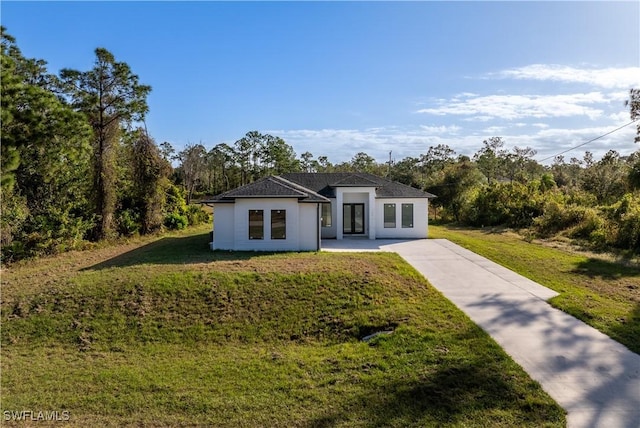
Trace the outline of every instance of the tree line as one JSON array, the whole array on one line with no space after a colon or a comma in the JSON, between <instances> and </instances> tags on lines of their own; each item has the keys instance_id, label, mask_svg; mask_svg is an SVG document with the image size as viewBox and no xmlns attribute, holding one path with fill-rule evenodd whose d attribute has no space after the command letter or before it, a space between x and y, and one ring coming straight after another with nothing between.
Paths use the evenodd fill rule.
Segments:
<instances>
[{"instance_id":1,"label":"tree line","mask_svg":"<svg viewBox=\"0 0 640 428\"><path fill-rule=\"evenodd\" d=\"M500 137L488 138L473 156L460 155L447 145L432 146L421 156L380 163L363 151L348 161L334 164L326 157L306 152L299 155L281 138L252 130L232 144L220 143L209 150L203 143L190 144L177 152L168 141L157 145L143 122L149 109L146 99L152 87L142 84L126 63L120 62L105 48L96 48L93 69L82 71L63 68L58 75L48 73L45 60L24 58L14 38L1 29L1 133L0 240L3 262L84 247L99 240L180 228L208 220L208 215L192 202L254 181L269 175L290 172L371 172L435 194L432 216L440 220L475 226L504 226L522 228L542 237L560 233L581 240L596 248L619 248L640 254L640 150L626 157L612 150L597 161L588 151L581 159L557 156L552 165L542 165L534 159L537 152L529 147L506 149L507 143ZM628 104L632 121L640 118L640 90L631 89ZM640 126L635 140L640 141Z\"/></svg>"}]
</instances>

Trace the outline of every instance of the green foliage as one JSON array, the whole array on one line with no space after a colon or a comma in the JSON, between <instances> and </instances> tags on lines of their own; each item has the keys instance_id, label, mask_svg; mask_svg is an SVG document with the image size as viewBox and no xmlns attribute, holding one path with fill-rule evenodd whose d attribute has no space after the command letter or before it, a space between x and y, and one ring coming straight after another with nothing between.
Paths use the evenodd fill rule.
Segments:
<instances>
[{"instance_id":1,"label":"green foliage","mask_svg":"<svg viewBox=\"0 0 640 428\"><path fill-rule=\"evenodd\" d=\"M603 228L604 222L595 208L576 207L569 212L569 216L574 218L576 221L574 222L575 226L569 228L567 231L568 236L575 238L588 239L586 240L593 239L596 244L600 244L598 236Z\"/></svg>"},{"instance_id":2,"label":"green foliage","mask_svg":"<svg viewBox=\"0 0 640 428\"><path fill-rule=\"evenodd\" d=\"M467 221L470 215L469 211L473 211L472 201L477 197L477 194L485 179L475 164L467 160L462 160L456 163L443 161L438 164L437 161L432 161L428 168L434 171L431 176L427 178L426 190L438 196L432 203L437 207L439 206L445 209L444 216L455 219L455 221ZM438 165L442 165L442 169L438 170Z\"/></svg>"},{"instance_id":3,"label":"green foliage","mask_svg":"<svg viewBox=\"0 0 640 428\"><path fill-rule=\"evenodd\" d=\"M564 205L562 195L557 195L556 198L549 200L544 204L543 213L534 219L533 226L539 236L551 236L561 231L571 229L570 236L587 238L591 232L597 228L597 226L593 219L598 217L594 210L575 204Z\"/></svg>"},{"instance_id":4,"label":"green foliage","mask_svg":"<svg viewBox=\"0 0 640 428\"><path fill-rule=\"evenodd\" d=\"M25 222L29 215L29 210L27 204L26 198L15 194L13 189L0 188L0 238L1 256L3 262L17 258L24 253L24 246L22 240L22 232Z\"/></svg>"},{"instance_id":5,"label":"green foliage","mask_svg":"<svg viewBox=\"0 0 640 428\"><path fill-rule=\"evenodd\" d=\"M480 190L472 203L473 207L467 219L471 224L478 226L489 226L504 225L518 228L530 226L536 217L542 214L544 201L537 182L532 182L526 185L516 182L509 183L499 183L484 187Z\"/></svg>"},{"instance_id":6,"label":"green foliage","mask_svg":"<svg viewBox=\"0 0 640 428\"><path fill-rule=\"evenodd\" d=\"M116 170L116 154L118 150L121 127L143 119L148 111L146 97L151 90L150 86L140 84L138 76L132 73L130 67L125 63L116 61L114 55L104 48L96 48L95 53L96 58L93 69L84 72L64 68L60 73L61 89L70 99L74 107L85 115L93 130L93 150L94 156L93 191L95 210L99 222L95 231L95 237L99 239L109 236L112 232L113 221L117 205L116 188L117 177Z\"/></svg>"},{"instance_id":7,"label":"green foliage","mask_svg":"<svg viewBox=\"0 0 640 428\"><path fill-rule=\"evenodd\" d=\"M3 209L0 215L3 226L3 239L4 249L3 260L14 259L76 248L88 229L93 226L93 216L86 215L90 154L89 140L91 131L84 116L75 112L50 89L56 77L47 74L45 61L24 58L15 44L15 40L6 34L3 28L2 41L2 129Z\"/></svg>"},{"instance_id":8,"label":"green foliage","mask_svg":"<svg viewBox=\"0 0 640 428\"><path fill-rule=\"evenodd\" d=\"M609 207L610 234L608 240L614 246L623 249L627 249L640 254L640 195L626 194L621 201Z\"/></svg>"},{"instance_id":9,"label":"green foliage","mask_svg":"<svg viewBox=\"0 0 640 428\"><path fill-rule=\"evenodd\" d=\"M154 141L148 136L144 130L138 129L138 135L133 146L133 162L134 194L135 202L141 213L140 218L141 229L143 233L152 233L161 229L163 222L163 208L165 204L165 188L169 185L168 178L171 168L170 164L164 159Z\"/></svg>"},{"instance_id":10,"label":"green foliage","mask_svg":"<svg viewBox=\"0 0 640 428\"><path fill-rule=\"evenodd\" d=\"M186 214L187 220L189 225L194 226L204 223L210 222L211 219L209 214L203 210L201 206L195 205L190 205L187 207Z\"/></svg>"},{"instance_id":11,"label":"green foliage","mask_svg":"<svg viewBox=\"0 0 640 428\"><path fill-rule=\"evenodd\" d=\"M629 92L629 99L626 101L626 105L629 106L631 120L635 120L636 121L640 120L640 88L631 88ZM640 121L636 126L636 131L635 142L640 144Z\"/></svg>"},{"instance_id":12,"label":"green foliage","mask_svg":"<svg viewBox=\"0 0 640 428\"><path fill-rule=\"evenodd\" d=\"M184 196L184 192L177 186L172 184L170 184L166 187L165 192L166 203L165 206L165 213L174 213L182 215L186 214L187 206Z\"/></svg>"},{"instance_id":13,"label":"green foliage","mask_svg":"<svg viewBox=\"0 0 640 428\"><path fill-rule=\"evenodd\" d=\"M185 228L189 225L188 216L179 214L175 213L170 213L165 216L164 223L165 227L171 230L181 230Z\"/></svg>"},{"instance_id":14,"label":"green foliage","mask_svg":"<svg viewBox=\"0 0 640 428\"><path fill-rule=\"evenodd\" d=\"M132 209L126 209L118 212L117 221L117 228L120 235L127 236L131 236L140 233L140 214Z\"/></svg>"},{"instance_id":15,"label":"green foliage","mask_svg":"<svg viewBox=\"0 0 640 428\"><path fill-rule=\"evenodd\" d=\"M183 191L177 186L170 184L166 189L166 200L164 222L163 220L164 226L171 230L180 230L186 228L189 224L189 220L187 216L188 208L185 200Z\"/></svg>"}]
</instances>

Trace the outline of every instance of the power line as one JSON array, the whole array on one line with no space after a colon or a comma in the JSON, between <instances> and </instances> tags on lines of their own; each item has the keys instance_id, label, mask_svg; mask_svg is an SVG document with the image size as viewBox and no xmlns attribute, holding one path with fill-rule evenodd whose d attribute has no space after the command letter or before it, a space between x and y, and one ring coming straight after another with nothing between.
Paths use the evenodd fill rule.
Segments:
<instances>
[{"instance_id":1,"label":"power line","mask_svg":"<svg viewBox=\"0 0 640 428\"><path fill-rule=\"evenodd\" d=\"M594 138L590 140L568 149L561 152L545 158L538 161L540 163L550 159L581 147L591 143L602 138L620 130L638 121L638 118L617 128L613 130Z\"/></svg>"}]
</instances>

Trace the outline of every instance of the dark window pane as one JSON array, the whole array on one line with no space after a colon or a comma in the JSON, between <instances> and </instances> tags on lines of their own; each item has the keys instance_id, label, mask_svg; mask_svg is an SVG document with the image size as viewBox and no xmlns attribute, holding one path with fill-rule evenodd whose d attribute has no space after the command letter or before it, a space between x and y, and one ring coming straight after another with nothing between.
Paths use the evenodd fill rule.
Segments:
<instances>
[{"instance_id":1,"label":"dark window pane","mask_svg":"<svg viewBox=\"0 0 640 428\"><path fill-rule=\"evenodd\" d=\"M353 232L358 234L360 233L364 233L364 204L354 204L354 228Z\"/></svg>"},{"instance_id":2,"label":"dark window pane","mask_svg":"<svg viewBox=\"0 0 640 428\"><path fill-rule=\"evenodd\" d=\"M264 239L264 214L263 210L249 210L249 239Z\"/></svg>"},{"instance_id":3,"label":"dark window pane","mask_svg":"<svg viewBox=\"0 0 640 428\"><path fill-rule=\"evenodd\" d=\"M271 210L271 239L286 239L286 210Z\"/></svg>"},{"instance_id":4,"label":"dark window pane","mask_svg":"<svg viewBox=\"0 0 640 428\"><path fill-rule=\"evenodd\" d=\"M322 227L331 227L332 223L331 203L323 203L322 206Z\"/></svg>"},{"instance_id":5,"label":"dark window pane","mask_svg":"<svg viewBox=\"0 0 640 428\"><path fill-rule=\"evenodd\" d=\"M352 219L351 212L352 214L352 209L350 204L346 204L344 205L343 206L343 233L352 233Z\"/></svg>"},{"instance_id":6,"label":"dark window pane","mask_svg":"<svg viewBox=\"0 0 640 428\"><path fill-rule=\"evenodd\" d=\"M395 228L396 226L396 204L384 204L384 228Z\"/></svg>"},{"instance_id":7,"label":"dark window pane","mask_svg":"<svg viewBox=\"0 0 640 428\"><path fill-rule=\"evenodd\" d=\"M413 204L402 204L402 227L405 228L413 228Z\"/></svg>"}]
</instances>

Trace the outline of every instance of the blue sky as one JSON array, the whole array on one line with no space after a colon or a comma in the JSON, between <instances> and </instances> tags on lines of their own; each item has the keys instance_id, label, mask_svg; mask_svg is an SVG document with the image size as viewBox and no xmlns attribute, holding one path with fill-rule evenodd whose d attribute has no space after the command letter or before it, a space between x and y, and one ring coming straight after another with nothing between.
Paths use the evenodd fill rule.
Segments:
<instances>
[{"instance_id":1,"label":"blue sky","mask_svg":"<svg viewBox=\"0 0 640 428\"><path fill-rule=\"evenodd\" d=\"M108 48L119 61L127 62L143 83L152 85L146 126L158 143L168 141L179 150L187 143L202 143L209 149L220 142L232 143L252 129L279 136L292 145L298 155L307 151L336 163L350 159L362 150L384 163L390 150L396 160L425 153L431 145L447 144L460 154L473 155L488 137L502 136L508 146L533 147L539 160L594 138L630 121L625 103L630 87L640 87L640 2L154 2L1 2L1 21L26 56L47 60L50 72L56 73L62 68L91 69L96 46ZM599 157L611 148L625 155L640 148L633 142L634 126L630 126L564 156L582 157L585 149Z\"/></svg>"}]
</instances>

